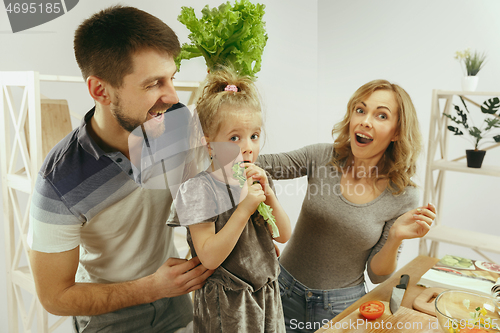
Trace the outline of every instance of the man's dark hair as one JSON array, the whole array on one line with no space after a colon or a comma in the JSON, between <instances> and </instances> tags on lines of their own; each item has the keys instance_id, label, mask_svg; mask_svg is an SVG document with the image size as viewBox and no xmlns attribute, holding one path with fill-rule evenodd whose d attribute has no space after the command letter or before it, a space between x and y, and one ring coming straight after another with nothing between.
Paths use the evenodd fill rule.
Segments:
<instances>
[{"instance_id":1,"label":"man's dark hair","mask_svg":"<svg viewBox=\"0 0 500 333\"><path fill-rule=\"evenodd\" d=\"M180 46L177 36L169 26L155 16L133 7L113 6L97 13L82 23L75 32L74 45L75 57L85 80L91 75L96 75L118 89L122 84L124 76L133 72L133 66L132 57L133 53L146 49L152 49L161 53L165 53L175 58L180 53Z\"/></svg>"}]
</instances>

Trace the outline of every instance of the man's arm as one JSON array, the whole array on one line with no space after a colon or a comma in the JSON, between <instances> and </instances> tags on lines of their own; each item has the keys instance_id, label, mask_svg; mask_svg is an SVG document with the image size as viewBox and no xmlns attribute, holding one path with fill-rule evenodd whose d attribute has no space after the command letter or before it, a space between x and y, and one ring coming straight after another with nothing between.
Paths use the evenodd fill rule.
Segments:
<instances>
[{"instance_id":1,"label":"man's arm","mask_svg":"<svg viewBox=\"0 0 500 333\"><path fill-rule=\"evenodd\" d=\"M213 271L208 270L201 265L198 258L194 258L188 261L183 259L169 258L154 274L135 280L126 282L109 284L81 283L75 283L75 276L79 261L79 246L69 251L58 253L47 253L30 250L30 260L38 296L45 309L52 314L64 316L87 315L97 315L115 311L119 309L140 304L152 302L161 298L180 296L202 287L207 277L211 275Z\"/></svg>"}]
</instances>

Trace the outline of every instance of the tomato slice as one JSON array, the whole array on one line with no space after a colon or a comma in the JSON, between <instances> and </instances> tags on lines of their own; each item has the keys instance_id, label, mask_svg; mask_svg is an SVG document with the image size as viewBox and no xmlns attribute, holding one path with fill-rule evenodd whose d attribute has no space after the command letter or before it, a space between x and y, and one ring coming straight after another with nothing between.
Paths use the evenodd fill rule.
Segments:
<instances>
[{"instance_id":1,"label":"tomato slice","mask_svg":"<svg viewBox=\"0 0 500 333\"><path fill-rule=\"evenodd\" d=\"M362 304L359 309L360 312L365 318L370 319L375 319L381 317L385 310L385 307L383 303L379 301L369 301Z\"/></svg>"}]
</instances>

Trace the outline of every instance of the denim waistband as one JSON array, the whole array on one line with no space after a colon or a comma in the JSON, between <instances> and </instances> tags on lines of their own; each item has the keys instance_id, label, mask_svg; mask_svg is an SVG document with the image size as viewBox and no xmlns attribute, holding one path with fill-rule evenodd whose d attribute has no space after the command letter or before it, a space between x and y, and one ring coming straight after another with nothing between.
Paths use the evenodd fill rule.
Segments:
<instances>
[{"instance_id":1,"label":"denim waistband","mask_svg":"<svg viewBox=\"0 0 500 333\"><path fill-rule=\"evenodd\" d=\"M340 301L344 299L350 299L353 295L358 294L364 294L366 289L364 282L356 286L343 288L323 290L317 289L312 289L306 286L296 279L280 264L281 272L279 278L283 283L287 285L285 293L291 294L293 292L299 295L303 295L308 298L321 298L325 300Z\"/></svg>"}]
</instances>

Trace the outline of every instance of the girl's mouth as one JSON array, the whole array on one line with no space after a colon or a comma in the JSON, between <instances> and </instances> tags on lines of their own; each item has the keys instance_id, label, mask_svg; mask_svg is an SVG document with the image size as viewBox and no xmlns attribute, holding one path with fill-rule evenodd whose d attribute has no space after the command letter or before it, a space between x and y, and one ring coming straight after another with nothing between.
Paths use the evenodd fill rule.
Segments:
<instances>
[{"instance_id":1,"label":"girl's mouth","mask_svg":"<svg viewBox=\"0 0 500 333\"><path fill-rule=\"evenodd\" d=\"M366 135L360 133L356 133L356 140L358 143L365 144L371 143L373 140L374 139Z\"/></svg>"}]
</instances>

